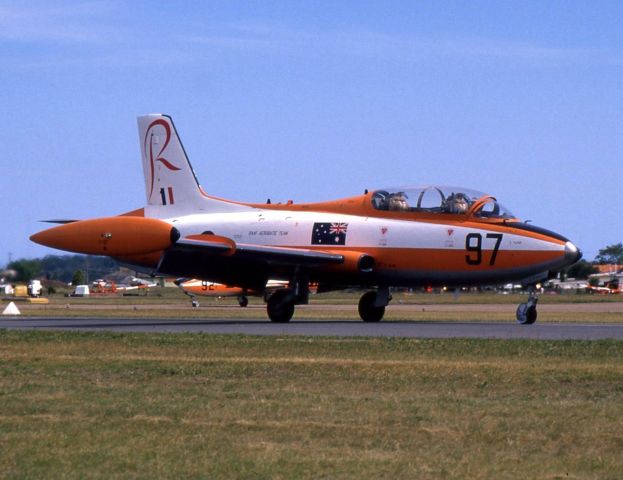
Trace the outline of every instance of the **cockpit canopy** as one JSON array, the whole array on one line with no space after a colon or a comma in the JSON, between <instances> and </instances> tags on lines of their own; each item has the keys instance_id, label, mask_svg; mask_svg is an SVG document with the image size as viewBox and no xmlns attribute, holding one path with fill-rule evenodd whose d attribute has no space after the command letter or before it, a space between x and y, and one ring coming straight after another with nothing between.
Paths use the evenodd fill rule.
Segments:
<instances>
[{"instance_id":1,"label":"cockpit canopy","mask_svg":"<svg viewBox=\"0 0 623 480\"><path fill-rule=\"evenodd\" d=\"M442 186L420 186L418 187L407 187L383 189L374 191L371 198L373 207L378 210L401 211L431 213L435 213L471 215L482 218L515 218L513 214L497 202L495 198L482 192L460 187Z\"/></svg>"}]
</instances>

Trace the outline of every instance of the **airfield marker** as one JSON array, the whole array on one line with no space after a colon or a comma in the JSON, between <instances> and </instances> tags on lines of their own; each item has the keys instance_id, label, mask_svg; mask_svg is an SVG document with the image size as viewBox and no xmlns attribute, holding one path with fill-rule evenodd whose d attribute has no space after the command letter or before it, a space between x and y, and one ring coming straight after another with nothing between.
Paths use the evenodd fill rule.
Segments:
<instances>
[{"instance_id":1,"label":"airfield marker","mask_svg":"<svg viewBox=\"0 0 623 480\"><path fill-rule=\"evenodd\" d=\"M4 310L3 309L2 315L21 315L21 313L17 306L16 306L14 302L10 302Z\"/></svg>"}]
</instances>

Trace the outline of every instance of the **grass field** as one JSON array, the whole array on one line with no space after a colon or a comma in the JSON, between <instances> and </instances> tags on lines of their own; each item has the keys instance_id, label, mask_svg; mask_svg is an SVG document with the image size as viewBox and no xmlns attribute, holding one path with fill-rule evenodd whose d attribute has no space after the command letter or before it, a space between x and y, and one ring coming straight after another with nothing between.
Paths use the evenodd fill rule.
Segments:
<instances>
[{"instance_id":1,"label":"grass field","mask_svg":"<svg viewBox=\"0 0 623 480\"><path fill-rule=\"evenodd\" d=\"M200 297L201 308L191 308L189 299L176 289L153 289L150 294L130 297L116 296L81 298L50 297L49 305L18 304L23 314L29 316L74 317L78 316L135 318L139 317L225 319L257 319L266 320L266 308L261 298L251 298L249 307L245 309L239 308L235 298L214 298ZM411 294L397 293L387 310L385 321L415 321L472 322L476 321L515 322L515 309L518 304L526 301L526 296L518 294L503 295L494 293L454 295L450 293L438 294ZM570 295L542 295L539 301L539 322L614 323L623 323L623 297L619 295ZM357 305L361 292L340 292L311 296L310 305L297 307L294 320L347 320L358 321Z\"/></svg>"},{"instance_id":2,"label":"grass field","mask_svg":"<svg viewBox=\"0 0 623 480\"><path fill-rule=\"evenodd\" d=\"M412 478L623 479L623 342L361 339L219 336L179 334L114 334L0 331L0 477L5 478Z\"/></svg>"}]
</instances>

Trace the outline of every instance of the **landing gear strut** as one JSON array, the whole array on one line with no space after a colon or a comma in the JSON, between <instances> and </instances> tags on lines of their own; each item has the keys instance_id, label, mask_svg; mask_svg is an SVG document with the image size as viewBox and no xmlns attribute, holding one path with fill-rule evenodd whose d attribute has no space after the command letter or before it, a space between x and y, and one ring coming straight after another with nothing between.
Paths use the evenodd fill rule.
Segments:
<instances>
[{"instance_id":1,"label":"landing gear strut","mask_svg":"<svg viewBox=\"0 0 623 480\"><path fill-rule=\"evenodd\" d=\"M537 319L537 313L538 293L537 295L536 290L533 286L529 292L528 301L519 305L516 312L516 316L518 323L523 324L534 324Z\"/></svg>"},{"instance_id":2,"label":"landing gear strut","mask_svg":"<svg viewBox=\"0 0 623 480\"><path fill-rule=\"evenodd\" d=\"M358 311L361 318L364 322L378 322L384 317L385 309L392 297L389 293L389 287L379 287L378 291L370 291L365 293L360 299L358 307Z\"/></svg>"},{"instance_id":3,"label":"landing gear strut","mask_svg":"<svg viewBox=\"0 0 623 480\"><path fill-rule=\"evenodd\" d=\"M267 300L267 313L271 321L281 323L289 322L294 314L295 305L307 304L309 296L309 279L305 273L298 272L298 275L290 283L290 288L276 290Z\"/></svg>"}]
</instances>

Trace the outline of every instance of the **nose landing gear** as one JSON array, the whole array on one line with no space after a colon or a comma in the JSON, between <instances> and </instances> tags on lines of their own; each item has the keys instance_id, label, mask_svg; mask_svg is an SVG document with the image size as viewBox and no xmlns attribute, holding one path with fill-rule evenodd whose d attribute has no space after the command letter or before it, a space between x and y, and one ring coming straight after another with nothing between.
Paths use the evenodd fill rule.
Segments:
<instances>
[{"instance_id":1,"label":"nose landing gear","mask_svg":"<svg viewBox=\"0 0 623 480\"><path fill-rule=\"evenodd\" d=\"M532 287L529 294L528 301L519 305L516 312L516 316L518 323L526 325L533 324L537 321L537 312L538 294L536 293L536 289Z\"/></svg>"}]
</instances>

